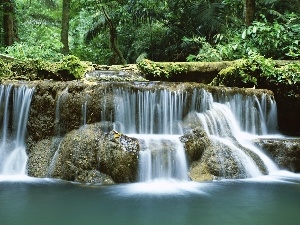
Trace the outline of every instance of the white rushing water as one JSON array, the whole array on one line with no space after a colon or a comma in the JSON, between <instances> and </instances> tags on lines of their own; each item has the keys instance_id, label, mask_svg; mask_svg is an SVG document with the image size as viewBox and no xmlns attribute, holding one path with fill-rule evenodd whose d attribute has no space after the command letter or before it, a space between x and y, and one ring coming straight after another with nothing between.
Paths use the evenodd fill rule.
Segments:
<instances>
[{"instance_id":1,"label":"white rushing water","mask_svg":"<svg viewBox=\"0 0 300 225\"><path fill-rule=\"evenodd\" d=\"M0 175L26 175L26 170L27 156L26 152L25 139L26 129L30 107L30 105L34 89L24 86L16 87L1 85L0 88L1 113L2 117L1 139L0 160ZM12 107L10 111L10 101L11 96L12 98ZM12 118L8 117L12 114Z\"/></svg>"},{"instance_id":2,"label":"white rushing water","mask_svg":"<svg viewBox=\"0 0 300 225\"><path fill-rule=\"evenodd\" d=\"M185 116L190 112L196 111L203 127L213 142L220 143L231 150L231 155L237 162L242 171L244 171L243 177L256 177L262 175L256 163L245 150L251 151L257 155L263 162L268 172L273 172L277 170L277 166L260 149L253 145L252 140L255 135L266 135L276 133L277 125L276 103L272 97L266 94L262 94L260 98L254 95L245 96L241 94L236 94L226 95L225 93L214 96L209 92L203 89L197 90L196 88L191 94L181 91L157 90L138 90L134 91L121 88L115 89L115 129L129 135L139 137L142 148L139 157L139 181L144 182L152 182L158 180L174 180L187 181L188 168L182 144L179 140L179 136L184 133L180 125ZM220 154L218 155L220 163L224 162L224 155Z\"/></svg>"},{"instance_id":3,"label":"white rushing water","mask_svg":"<svg viewBox=\"0 0 300 225\"><path fill-rule=\"evenodd\" d=\"M68 88L66 88L58 95L56 103L55 116L55 135L52 139L51 147L49 148L53 151L53 155L51 159L50 164L48 169L47 174L48 177L52 177L59 154L61 143L63 139L64 128L61 116L61 109L63 106L63 104L68 93Z\"/></svg>"},{"instance_id":4,"label":"white rushing water","mask_svg":"<svg viewBox=\"0 0 300 225\"><path fill-rule=\"evenodd\" d=\"M139 138L142 148L140 152L139 169L139 182L146 182L153 181L158 179L169 180L175 179L181 181L188 181L187 168L187 164L185 158L185 154L184 150L183 145L179 140L179 135L136 135L135 137Z\"/></svg>"},{"instance_id":5,"label":"white rushing water","mask_svg":"<svg viewBox=\"0 0 300 225\"><path fill-rule=\"evenodd\" d=\"M201 113L198 113L198 116L201 121L206 132L210 137L213 140L220 142L232 150L232 156L238 161L240 165L245 171L245 177L254 177L262 175L257 166L251 157L244 152L243 147L253 152L262 160L268 171L268 173L276 171L278 169L274 162L257 147L252 142L254 135L265 135L276 132L277 121L276 114L276 106L275 102L271 97L264 94L260 100L254 95L252 96L243 96L239 94L234 95L226 100L221 100L222 103L215 102L213 96L209 93L207 93L210 102L207 110ZM224 157L219 154L220 159ZM269 103L270 107L267 107L267 103ZM275 121L272 123L268 122L270 121Z\"/></svg>"},{"instance_id":6,"label":"white rushing water","mask_svg":"<svg viewBox=\"0 0 300 225\"><path fill-rule=\"evenodd\" d=\"M159 180L171 180L188 181L188 169L185 155L183 145L179 140L180 134L183 134L179 121L181 121L186 104L185 100L186 94L178 91L172 92L165 90L152 91L148 90L143 91L139 90L135 92L124 89L115 89L115 95L116 129L131 136L137 137L140 141L141 145L141 149L139 157L139 182L151 182Z\"/></svg>"}]
</instances>

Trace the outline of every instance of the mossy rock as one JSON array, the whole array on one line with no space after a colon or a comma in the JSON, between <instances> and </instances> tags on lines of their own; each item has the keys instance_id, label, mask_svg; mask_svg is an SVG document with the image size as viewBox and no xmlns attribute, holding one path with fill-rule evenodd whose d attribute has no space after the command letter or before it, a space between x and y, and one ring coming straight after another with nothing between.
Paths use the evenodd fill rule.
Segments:
<instances>
[{"instance_id":1,"label":"mossy rock","mask_svg":"<svg viewBox=\"0 0 300 225\"><path fill-rule=\"evenodd\" d=\"M101 124L99 123L86 125L77 130L73 130L65 135L61 142L57 162L53 171L53 177L74 181L84 182L94 180L89 178L91 171L100 171L95 173L102 176L96 176L95 180L105 177L103 173L110 177L113 181L117 183L132 182L136 180L138 164L138 159L139 145L137 139L131 138L114 131L105 134L101 129Z\"/></svg>"},{"instance_id":2,"label":"mossy rock","mask_svg":"<svg viewBox=\"0 0 300 225\"><path fill-rule=\"evenodd\" d=\"M0 60L0 78L3 79L9 79L11 77L12 73L11 69L10 68L9 64L8 64L1 59Z\"/></svg>"},{"instance_id":3,"label":"mossy rock","mask_svg":"<svg viewBox=\"0 0 300 225\"><path fill-rule=\"evenodd\" d=\"M83 78L84 75L87 71L88 67L89 67L87 63L80 61L81 60L77 57L72 55L68 55L63 58L62 62L59 63L58 66L57 72L61 75L64 80L68 80L79 79Z\"/></svg>"}]
</instances>

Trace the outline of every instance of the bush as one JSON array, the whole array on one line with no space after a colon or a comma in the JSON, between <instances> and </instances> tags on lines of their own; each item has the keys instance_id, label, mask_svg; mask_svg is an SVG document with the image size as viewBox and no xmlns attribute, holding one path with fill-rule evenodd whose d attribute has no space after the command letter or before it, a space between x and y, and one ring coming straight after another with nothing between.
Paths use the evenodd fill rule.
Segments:
<instances>
[{"instance_id":1,"label":"bush","mask_svg":"<svg viewBox=\"0 0 300 225\"><path fill-rule=\"evenodd\" d=\"M12 72L9 65L1 59L0 60L0 79L5 79L9 78L12 74Z\"/></svg>"},{"instance_id":2,"label":"bush","mask_svg":"<svg viewBox=\"0 0 300 225\"><path fill-rule=\"evenodd\" d=\"M277 65L272 59L264 57L255 53L253 53L248 56L250 57L239 60L235 64L220 71L218 75L214 79L211 84L216 85L232 86L249 88L254 86L260 88L266 88L270 89L274 91L275 89L290 96L300 94L300 65L292 63L281 66Z\"/></svg>"},{"instance_id":3,"label":"bush","mask_svg":"<svg viewBox=\"0 0 300 225\"><path fill-rule=\"evenodd\" d=\"M181 73L186 72L186 68L174 63L169 63L163 66L161 65L163 64L153 62L153 61L146 59L144 59L137 63L137 65L139 70L148 78L152 79L156 77L162 78L163 80L167 80L172 76L176 74L180 74Z\"/></svg>"},{"instance_id":4,"label":"bush","mask_svg":"<svg viewBox=\"0 0 300 225\"><path fill-rule=\"evenodd\" d=\"M275 59L300 59L300 47L299 49L300 42L300 25L297 21L297 16L294 14L287 14L284 18L283 22L273 21L275 22L268 22L262 15L262 21L254 21L251 26L246 27L242 29L229 29L226 34L217 34L215 37L215 45L211 45L202 38L193 38L188 40L198 43L199 51L198 55L190 55L187 59L187 61L207 61L230 60L234 60L239 59L250 53L255 52L261 55Z\"/></svg>"},{"instance_id":5,"label":"bush","mask_svg":"<svg viewBox=\"0 0 300 225\"><path fill-rule=\"evenodd\" d=\"M212 45L207 42L206 42L204 37L195 37L190 39L188 38L184 38L183 41L187 42L191 42L197 45L200 49L197 55L190 54L187 58L186 60L189 62L201 61L202 62L211 62L222 61L222 57L218 50L213 47Z\"/></svg>"},{"instance_id":6,"label":"bush","mask_svg":"<svg viewBox=\"0 0 300 225\"><path fill-rule=\"evenodd\" d=\"M63 55L57 50L53 49L48 46L44 45L47 43L45 43L42 45L37 44L35 45L29 45L28 43L22 42L16 42L11 46L6 47L4 51L9 55L17 59L24 60L39 60L41 59L54 62L56 61L60 61L62 59Z\"/></svg>"},{"instance_id":7,"label":"bush","mask_svg":"<svg viewBox=\"0 0 300 225\"><path fill-rule=\"evenodd\" d=\"M76 79L81 79L84 75L87 70L88 66L87 64L81 61L80 60L78 57L71 55L67 55L69 56L65 56L60 64L59 64L57 73L58 72L63 76L68 80L71 79L71 80L75 78Z\"/></svg>"}]
</instances>

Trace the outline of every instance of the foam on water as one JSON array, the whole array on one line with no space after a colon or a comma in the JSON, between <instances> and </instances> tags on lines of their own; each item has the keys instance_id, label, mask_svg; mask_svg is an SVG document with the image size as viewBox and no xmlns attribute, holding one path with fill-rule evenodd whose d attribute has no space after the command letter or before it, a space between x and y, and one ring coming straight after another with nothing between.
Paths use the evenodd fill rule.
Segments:
<instances>
[{"instance_id":1,"label":"foam on water","mask_svg":"<svg viewBox=\"0 0 300 225\"><path fill-rule=\"evenodd\" d=\"M190 181L180 182L174 179L170 180L157 179L159 180L154 180L150 182L141 182L123 185L117 187L117 191L120 195L124 196L143 195L157 195L161 196L166 195L177 195L196 194L207 195L205 190L210 183L202 183L194 182Z\"/></svg>"}]
</instances>

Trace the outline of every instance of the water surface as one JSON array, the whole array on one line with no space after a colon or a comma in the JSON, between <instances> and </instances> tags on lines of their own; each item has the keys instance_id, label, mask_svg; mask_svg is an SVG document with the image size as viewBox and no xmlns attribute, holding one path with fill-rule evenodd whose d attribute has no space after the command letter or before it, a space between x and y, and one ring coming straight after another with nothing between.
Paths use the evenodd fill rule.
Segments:
<instances>
[{"instance_id":1,"label":"water surface","mask_svg":"<svg viewBox=\"0 0 300 225\"><path fill-rule=\"evenodd\" d=\"M300 216L299 210L300 202L300 176L296 175L291 176L281 175L266 176L256 179L219 181L201 183L189 182L164 182L141 183L108 186L94 185L85 185L49 179L32 179L19 181L15 180L0 179L0 225L81 225L104 224L152 225L161 224L180 225L184 224L189 225L240 224L283 225L294 225L299 224Z\"/></svg>"}]
</instances>

